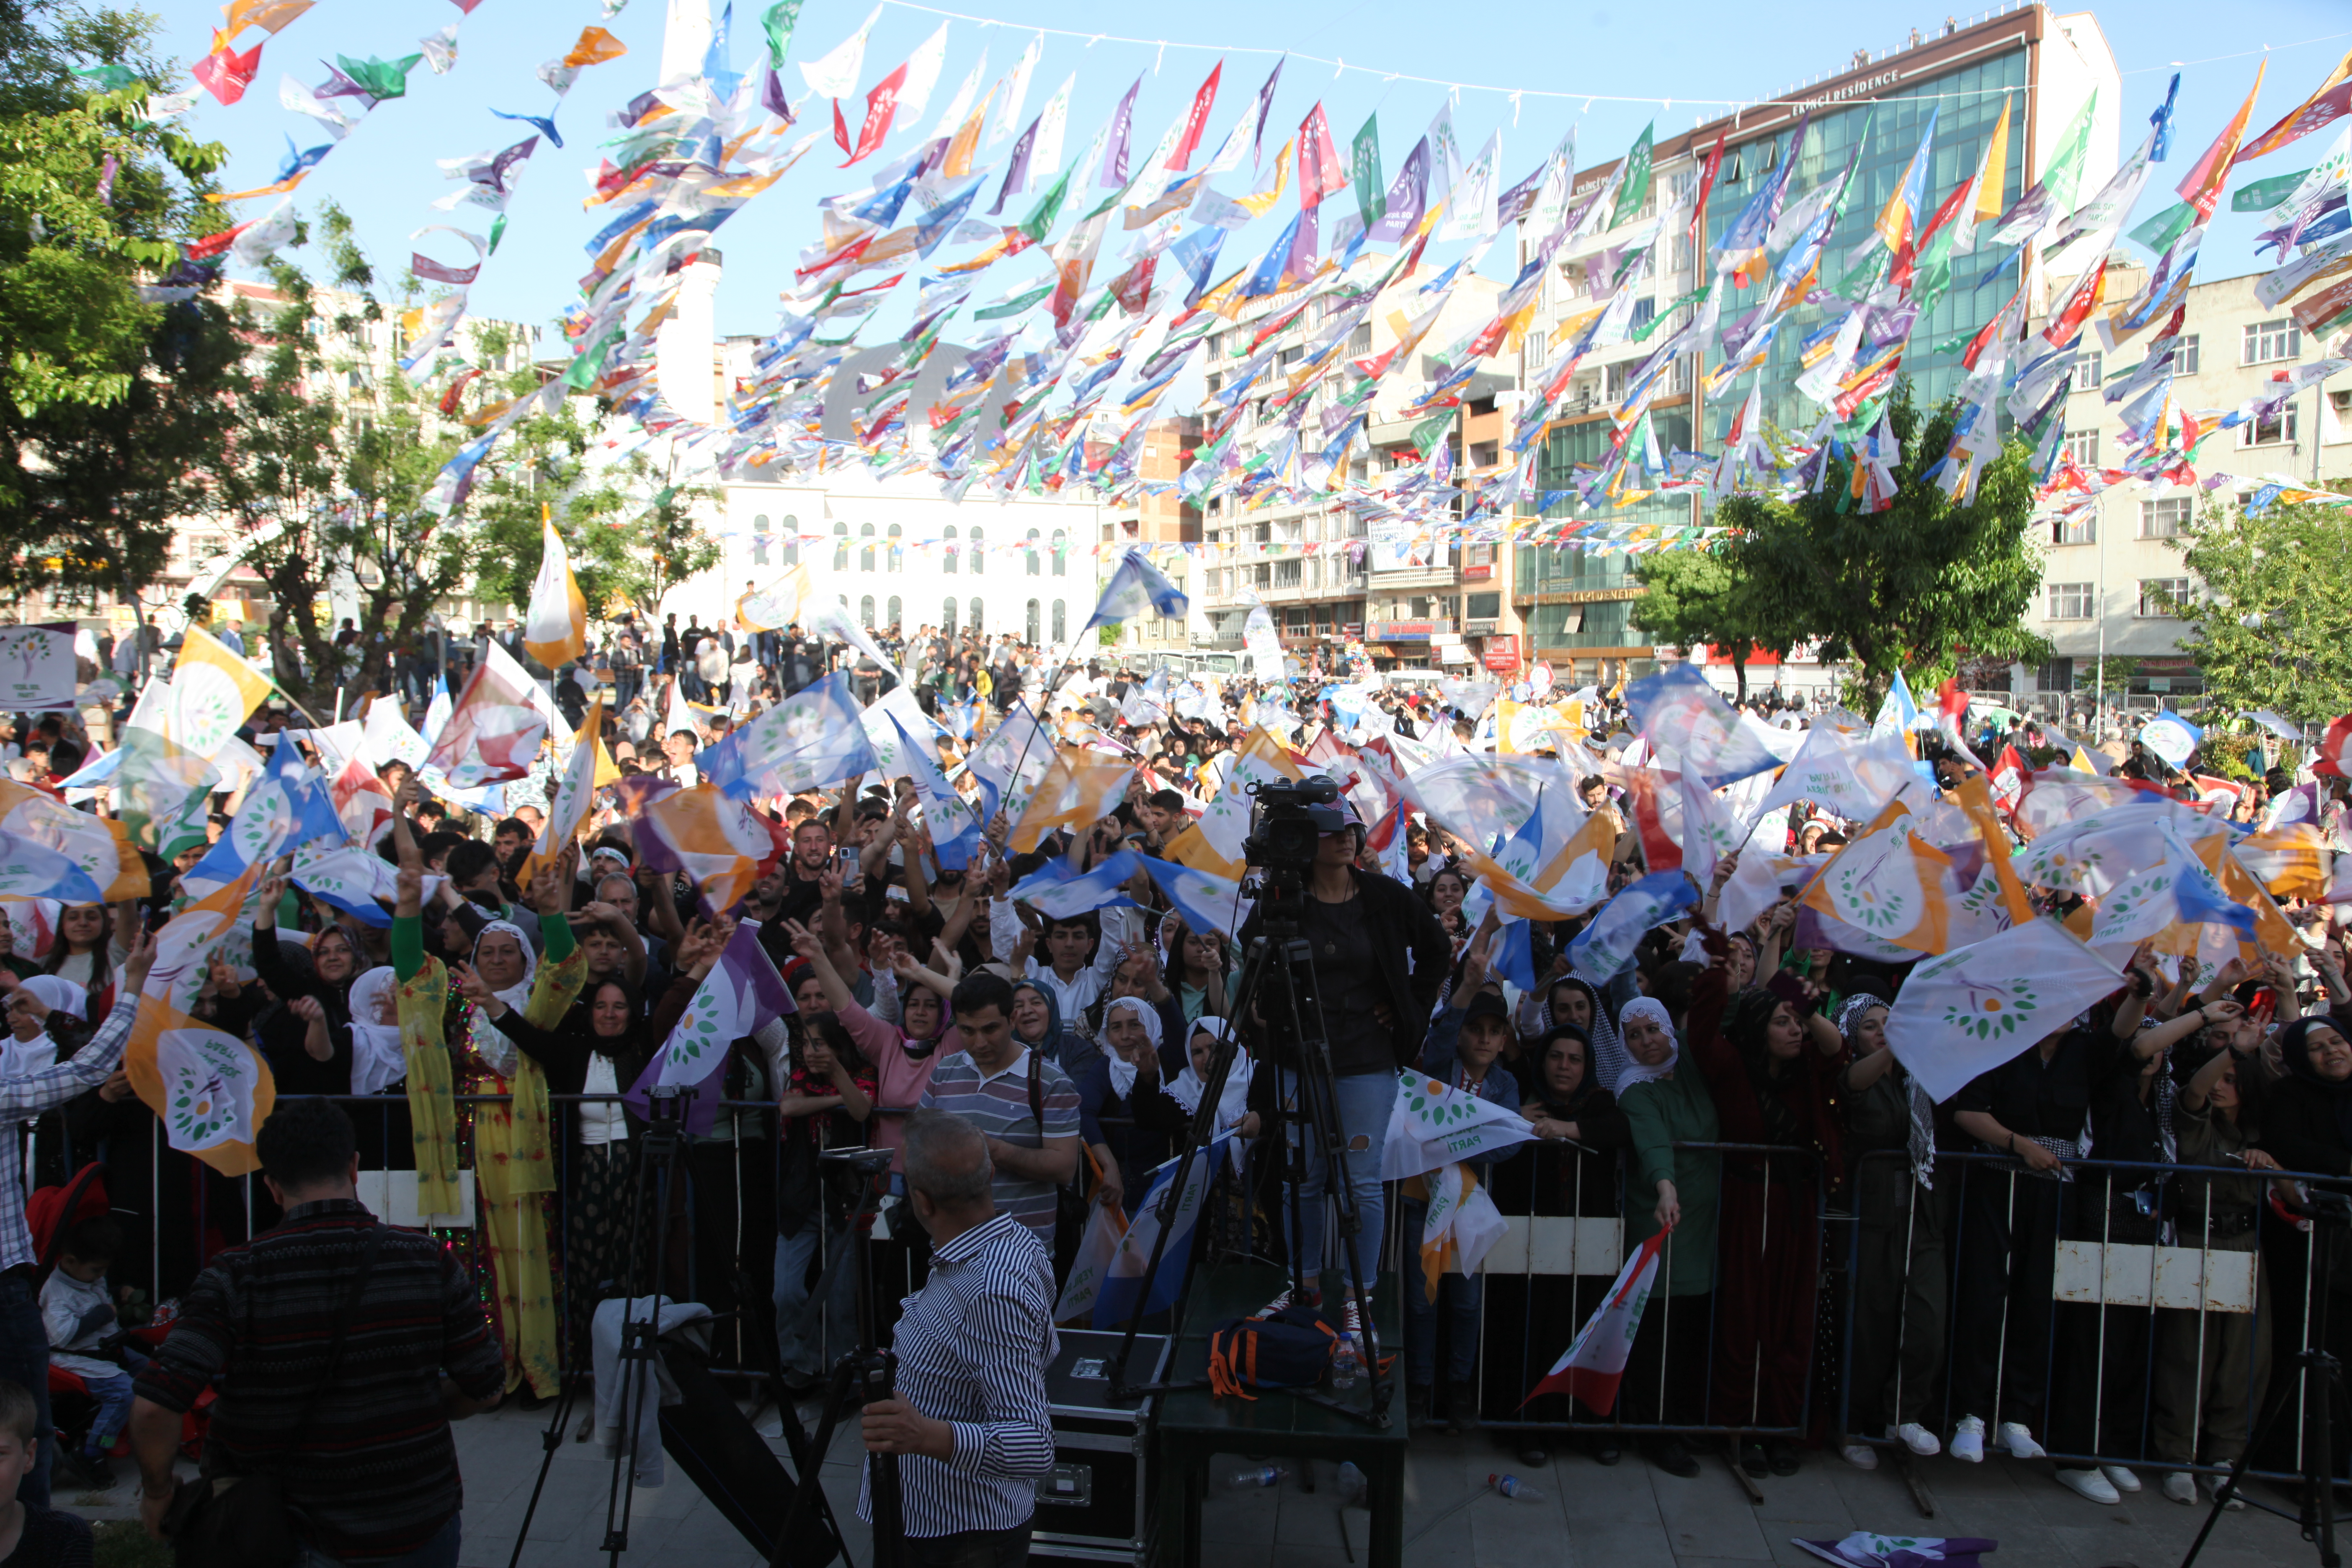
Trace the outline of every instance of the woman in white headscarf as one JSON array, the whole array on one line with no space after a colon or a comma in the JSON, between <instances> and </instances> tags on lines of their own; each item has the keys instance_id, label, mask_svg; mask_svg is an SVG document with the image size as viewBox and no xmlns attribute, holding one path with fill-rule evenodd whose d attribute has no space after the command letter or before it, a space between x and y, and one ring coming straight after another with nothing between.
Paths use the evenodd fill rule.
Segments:
<instances>
[{"instance_id":1,"label":"woman in white headscarf","mask_svg":"<svg viewBox=\"0 0 2352 1568\"><path fill-rule=\"evenodd\" d=\"M50 1033L50 1016L62 1012L76 1023L83 1020L88 994L83 986L54 975L41 974L20 979L11 989L6 1007L8 1037L0 1050L0 1079L16 1079L55 1064L59 1046Z\"/></svg>"},{"instance_id":2,"label":"woman in white headscarf","mask_svg":"<svg viewBox=\"0 0 2352 1568\"><path fill-rule=\"evenodd\" d=\"M1160 1054L1162 1029L1158 1008L1142 996L1115 996L1107 1004L1102 1023L1104 1056L1087 1065L1077 1081L1083 1113L1096 1123L1109 1120L1115 1124L1102 1128L1104 1142L1097 1156L1106 1153L1104 1184L1131 1214L1139 1205L1148 1185L1148 1173L1169 1157L1189 1120L1175 1100L1160 1091L1163 1075Z\"/></svg>"},{"instance_id":3,"label":"woman in white headscarf","mask_svg":"<svg viewBox=\"0 0 2352 1568\"><path fill-rule=\"evenodd\" d=\"M1188 1118L1195 1115L1207 1086L1206 1078L1218 1046L1231 1036L1228 1022L1221 1017L1204 1016L1194 1020L1187 1045L1186 1064L1181 1072L1165 1085L1163 1092L1181 1108ZM1234 1130L1244 1138L1255 1138L1259 1130L1259 1116L1247 1109L1247 1096L1255 1066L1245 1049L1236 1042L1234 1058L1217 1103L1216 1129L1219 1133ZM1234 1152L1237 1168L1242 1152L1237 1146Z\"/></svg>"},{"instance_id":4,"label":"woman in white headscarf","mask_svg":"<svg viewBox=\"0 0 2352 1568\"><path fill-rule=\"evenodd\" d=\"M397 1016L397 973L391 965L383 965L365 971L353 983L349 994L352 1038L352 1094L375 1095L400 1082L407 1070Z\"/></svg>"}]
</instances>

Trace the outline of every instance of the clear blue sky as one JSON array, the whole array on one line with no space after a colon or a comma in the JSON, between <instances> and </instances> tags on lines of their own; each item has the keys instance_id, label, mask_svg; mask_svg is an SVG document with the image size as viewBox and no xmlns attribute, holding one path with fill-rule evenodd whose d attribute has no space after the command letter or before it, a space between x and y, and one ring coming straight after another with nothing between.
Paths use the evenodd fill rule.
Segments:
<instances>
[{"instance_id":1,"label":"clear blue sky","mask_svg":"<svg viewBox=\"0 0 2352 1568\"><path fill-rule=\"evenodd\" d=\"M1614 0L1469 8L1387 0L1303 0L1292 5L1213 0L1181 8L1110 7L1060 0L967 0L1007 26L955 21L926 128L985 47L992 77L1010 68L1034 26L1171 34L1170 47L1048 37L1023 118L1034 114L1066 73L1079 73L1065 157L1074 157L1140 72L1132 158L1139 163L1223 53L1225 75L1205 142L1213 150L1269 70L1280 48L1348 60L1348 71L1291 61L1267 128L1267 155L1320 98L1342 148L1368 112L1379 113L1386 167L1392 172L1442 101L1443 88L1383 78L1390 71L1562 97L1525 97L1515 109L1507 92L1463 89L1454 113L1467 158L1500 126L1505 182L1517 181L1574 124L1583 164L1612 160L1654 119L1663 139L1736 101L1776 96L1792 82L1836 69L1860 47L1882 51L1944 22L1943 6L1815 0L1794 19L1741 0L1647 6ZM608 21L596 0L483 0L469 17L446 0L388 6L325 0L265 45L259 73L243 102L193 110L188 128L231 148L227 189L267 184L288 147L323 141L318 124L278 107L280 76L316 85L325 58L414 54L417 37L460 20L457 65L445 77L417 65L405 99L379 105L295 195L306 212L329 197L345 205L385 278L404 268L413 229L445 221L484 231L489 215L471 206L444 216L428 204L451 190L435 161L506 146L529 132L488 110L547 114L552 96L532 73L591 24L606 26L630 47L628 57L584 70L558 114L565 148L541 147L520 184L504 241L471 293L475 312L547 323L575 298L584 241L605 219L580 206L614 109L657 80L664 0L635 0ZM2178 61L2184 74L2168 188L2235 110L2266 47L2273 51L2256 130L2303 99L2352 43L2352 10L2341 0L2136 0L2095 11L2123 70L2126 141L2135 138ZM717 318L721 332L769 331L797 253L816 236L816 198L865 184L866 164L845 172L828 136L796 171L755 200L715 236L728 260ZM855 29L873 0L807 0L791 59L814 59ZM860 89L906 58L940 18L891 4L874 32ZM2224 216L2205 244L2203 278L2252 271L2252 221ZM189 63L207 49L216 6L165 0L166 46ZM767 0L740 0L732 61L745 70L765 57L757 18ZM2317 135L2249 169L2247 179L2306 166L2334 137ZM1045 268L1034 252L984 274L976 300ZM1225 266L1264 248L1280 215L1231 237ZM1216 182L1230 195L1249 189L1247 166ZM2137 211L2144 217L2174 198L2150 192ZM442 236L436 255L459 260L463 248ZM803 128L830 110L812 98ZM244 217L267 210L267 199L240 205ZM1009 142L982 153L1000 166ZM863 104L848 102L853 136ZM895 134L886 156L913 143Z\"/></svg>"}]
</instances>

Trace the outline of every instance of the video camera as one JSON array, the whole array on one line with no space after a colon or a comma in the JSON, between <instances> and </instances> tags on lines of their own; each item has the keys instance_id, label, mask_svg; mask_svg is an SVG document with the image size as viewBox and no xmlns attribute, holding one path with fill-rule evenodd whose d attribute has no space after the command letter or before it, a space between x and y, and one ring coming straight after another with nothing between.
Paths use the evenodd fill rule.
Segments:
<instances>
[{"instance_id":1,"label":"video camera","mask_svg":"<svg viewBox=\"0 0 2352 1568\"><path fill-rule=\"evenodd\" d=\"M1313 868L1321 836L1344 830L1350 825L1346 810L1339 804L1339 784L1326 776L1317 775L1299 780L1276 779L1249 784L1248 791L1253 798L1251 826L1243 847L1247 867L1269 873L1270 879L1293 879L1302 883Z\"/></svg>"}]
</instances>

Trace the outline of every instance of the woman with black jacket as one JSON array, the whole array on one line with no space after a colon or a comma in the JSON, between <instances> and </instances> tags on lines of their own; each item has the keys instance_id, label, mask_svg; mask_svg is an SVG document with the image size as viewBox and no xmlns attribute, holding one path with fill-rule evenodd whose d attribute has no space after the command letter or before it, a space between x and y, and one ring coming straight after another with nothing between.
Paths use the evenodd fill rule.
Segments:
<instances>
[{"instance_id":1,"label":"woman with black jacket","mask_svg":"<svg viewBox=\"0 0 2352 1568\"><path fill-rule=\"evenodd\" d=\"M274 916L287 884L275 877L261 884L258 906L265 917L253 929L253 955L256 973L279 1005L257 1011L252 1021L281 1095L352 1095L352 1042L348 991L364 964L355 943L340 925L330 925L312 936L307 951L294 952L280 941Z\"/></svg>"},{"instance_id":2,"label":"woman with black jacket","mask_svg":"<svg viewBox=\"0 0 2352 1568\"><path fill-rule=\"evenodd\" d=\"M1347 1177L1360 1221L1356 1270L1369 1286L1375 1273L1385 1214L1380 1168L1400 1070L1418 1061L1431 1014L1453 958L1453 948L1427 905L1405 885L1355 865L1365 830L1341 805L1309 805L1318 834L1318 850L1299 905L1299 933L1311 946L1333 1073L1339 1133L1347 1150ZM1327 1250L1327 1162L1311 1142L1298 1202L1299 1234L1292 1238L1315 1281L1328 1263L1349 1279L1348 1262ZM1256 1020L1237 1020L1265 1041L1252 1055L1281 1070L1255 1076L1251 1106L1269 1123L1277 1103L1294 1103L1299 1082L1287 1041L1267 1037ZM1267 901L1261 898L1238 936L1244 947L1263 931ZM1320 1283L1310 1283L1307 1293L1319 1303Z\"/></svg>"}]
</instances>

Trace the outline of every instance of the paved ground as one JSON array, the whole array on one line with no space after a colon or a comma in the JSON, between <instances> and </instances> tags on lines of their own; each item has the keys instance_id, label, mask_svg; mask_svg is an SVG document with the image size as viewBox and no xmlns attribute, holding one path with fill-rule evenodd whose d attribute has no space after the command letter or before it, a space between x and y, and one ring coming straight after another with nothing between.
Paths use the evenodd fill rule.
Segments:
<instances>
[{"instance_id":1,"label":"paved ground","mask_svg":"<svg viewBox=\"0 0 2352 1568\"><path fill-rule=\"evenodd\" d=\"M1812 1564L1790 1538L1837 1539L1854 1530L1992 1537L2000 1542L1993 1568L2162 1568L2179 1562L2204 1512L2165 1501L2154 1486L2112 1508L2095 1506L2056 1486L2045 1463L1927 1461L1924 1475L1940 1510L1937 1521L1921 1521L1901 1479L1889 1468L1864 1475L1831 1456L1810 1454L1800 1476L1763 1480L1764 1504L1752 1504L1718 1458L1691 1481L1663 1476L1632 1455L1613 1469L1573 1455L1530 1474L1490 1440L1426 1437L1415 1443L1407 1478L1407 1531L1412 1568L1516 1568L1529 1563L1587 1568L1729 1568L1729 1564ZM1218 1568L1328 1568L1364 1560L1368 1513L1345 1510L1346 1545L1329 1467L1318 1465L1317 1493L1300 1491L1295 1476L1277 1488L1213 1497L1203 1527ZM457 1427L467 1495L463 1568L506 1568L538 1468L544 1418L509 1410ZM739 1568L759 1559L690 1484L674 1472L665 1489L639 1492L626 1563L639 1568ZM520 1560L521 1568L582 1568L600 1559L609 1464L566 1434ZM2316 1560L2292 1525L2253 1510L2226 1517L2200 1562L2207 1568L2275 1568ZM867 1563L866 1536L853 1518L857 1476L854 1433L842 1433L826 1467L826 1488L849 1536L854 1563ZM60 1500L93 1518L127 1517L134 1490L126 1480L104 1501L67 1492ZM1486 1491L1486 1474L1507 1468L1543 1489L1542 1500L1508 1502Z\"/></svg>"}]
</instances>

